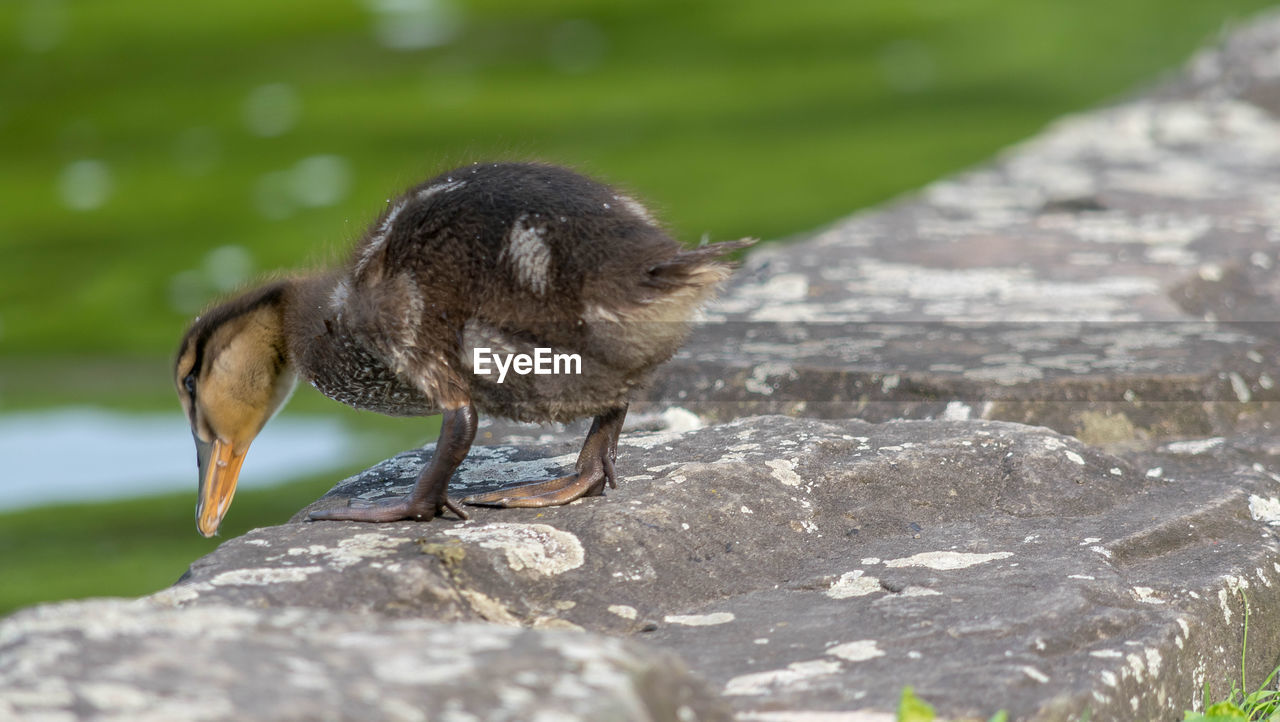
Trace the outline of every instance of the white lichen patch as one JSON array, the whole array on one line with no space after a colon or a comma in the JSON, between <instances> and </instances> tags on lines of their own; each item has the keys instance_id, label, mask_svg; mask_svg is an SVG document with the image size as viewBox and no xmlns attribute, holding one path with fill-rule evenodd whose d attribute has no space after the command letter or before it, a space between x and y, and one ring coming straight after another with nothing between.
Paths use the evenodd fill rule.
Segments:
<instances>
[{"instance_id":1,"label":"white lichen patch","mask_svg":"<svg viewBox=\"0 0 1280 722\"><path fill-rule=\"evenodd\" d=\"M962 374L965 378L980 381L988 381L1004 386L1011 386L1028 381L1038 380L1044 377L1044 371L1036 366L1020 363L984 366L965 370Z\"/></svg>"},{"instance_id":2,"label":"white lichen patch","mask_svg":"<svg viewBox=\"0 0 1280 722\"><path fill-rule=\"evenodd\" d=\"M1150 674L1153 678L1159 675L1162 664L1162 656L1158 650L1154 648L1148 648L1144 650L1147 668Z\"/></svg>"},{"instance_id":3,"label":"white lichen patch","mask_svg":"<svg viewBox=\"0 0 1280 722\"><path fill-rule=\"evenodd\" d=\"M868 595L882 590L879 578L864 576L863 570L855 570L841 575L825 592L826 596L835 599L842 599Z\"/></svg>"},{"instance_id":4,"label":"white lichen patch","mask_svg":"<svg viewBox=\"0 0 1280 722\"><path fill-rule=\"evenodd\" d=\"M633 620L637 618L638 612L634 607L627 605L615 604L607 607L607 611L618 616L628 620Z\"/></svg>"},{"instance_id":5,"label":"white lichen patch","mask_svg":"<svg viewBox=\"0 0 1280 722\"><path fill-rule=\"evenodd\" d=\"M799 273L780 273L771 276L762 283L742 289L741 297L762 299L767 301L769 305L786 302L802 301L808 297L809 289L809 280L806 275Z\"/></svg>"},{"instance_id":6,"label":"white lichen patch","mask_svg":"<svg viewBox=\"0 0 1280 722\"><path fill-rule=\"evenodd\" d=\"M892 568L916 566L939 570L957 570L1014 556L1011 552L969 553L946 551L920 553L909 557L884 561L885 565Z\"/></svg>"},{"instance_id":7,"label":"white lichen patch","mask_svg":"<svg viewBox=\"0 0 1280 722\"><path fill-rule=\"evenodd\" d=\"M1076 464L1083 466L1085 462L1081 455L1069 449L1062 452L1067 458L1067 459Z\"/></svg>"},{"instance_id":8,"label":"white lichen patch","mask_svg":"<svg viewBox=\"0 0 1280 722\"><path fill-rule=\"evenodd\" d=\"M799 486L802 480L800 476L794 471L795 466L795 462L785 459L775 459L764 462L771 470L771 476L785 485L790 486Z\"/></svg>"},{"instance_id":9,"label":"white lichen patch","mask_svg":"<svg viewBox=\"0 0 1280 722\"><path fill-rule=\"evenodd\" d=\"M1239 373L1233 371L1228 374L1228 378L1234 394L1241 403L1250 403L1252 396L1251 391L1248 384Z\"/></svg>"},{"instance_id":10,"label":"white lichen patch","mask_svg":"<svg viewBox=\"0 0 1280 722\"><path fill-rule=\"evenodd\" d=\"M896 597L917 597L940 596L941 592L930 588L918 586L908 586L896 595Z\"/></svg>"},{"instance_id":11,"label":"white lichen patch","mask_svg":"<svg viewBox=\"0 0 1280 722\"><path fill-rule=\"evenodd\" d=\"M58 656L71 657L78 652L79 646L65 640L50 640L41 644L34 652L29 648L23 651L24 657L22 666L36 674L23 674L23 688L17 688L8 680L4 690L0 692L0 719L17 720L17 714L14 710L14 706L44 708L69 707L75 704L75 696L65 679L33 678L39 676L38 670L56 667ZM75 718L69 715L62 717L53 717L52 720L72 722Z\"/></svg>"},{"instance_id":12,"label":"white lichen patch","mask_svg":"<svg viewBox=\"0 0 1280 722\"><path fill-rule=\"evenodd\" d=\"M771 395L775 389L771 380L778 377L789 379L797 379L798 375L794 368L787 364L772 362L760 364L753 368L751 376L743 381L747 391L764 395Z\"/></svg>"},{"instance_id":13,"label":"white lichen patch","mask_svg":"<svg viewBox=\"0 0 1280 722\"><path fill-rule=\"evenodd\" d=\"M166 609L156 613L146 599L134 601L104 600L75 601L41 606L36 614L0 620L0 648L25 637L70 632L83 635L87 640L102 641L161 632L181 638L200 639L233 639L244 633L244 629L262 621L261 611L218 606L198 607L180 610ZM69 645L73 653L76 647Z\"/></svg>"},{"instance_id":14,"label":"white lichen patch","mask_svg":"<svg viewBox=\"0 0 1280 722\"><path fill-rule=\"evenodd\" d=\"M789 525L794 531L808 533L812 534L818 531L817 525L811 520L806 519L804 520L792 520Z\"/></svg>"},{"instance_id":15,"label":"white lichen patch","mask_svg":"<svg viewBox=\"0 0 1280 722\"><path fill-rule=\"evenodd\" d=\"M1119 658L1123 657L1123 653L1117 650L1104 649L1098 650L1090 651L1088 655L1099 658Z\"/></svg>"},{"instance_id":16,"label":"white lichen patch","mask_svg":"<svg viewBox=\"0 0 1280 722\"><path fill-rule=\"evenodd\" d=\"M306 658L291 656L281 660L282 682L291 687L313 690L318 692L330 688L332 682L327 676L325 666L313 658Z\"/></svg>"},{"instance_id":17,"label":"white lichen patch","mask_svg":"<svg viewBox=\"0 0 1280 722\"><path fill-rule=\"evenodd\" d=\"M1126 654L1127 668L1128 673L1139 683L1143 681L1146 671L1145 661L1142 656L1136 653Z\"/></svg>"},{"instance_id":18,"label":"white lichen patch","mask_svg":"<svg viewBox=\"0 0 1280 722\"><path fill-rule=\"evenodd\" d=\"M1021 669L1025 675L1035 681L1043 684L1050 681L1050 677L1034 667L1028 665L1026 666L1022 666Z\"/></svg>"},{"instance_id":19,"label":"white lichen patch","mask_svg":"<svg viewBox=\"0 0 1280 722\"><path fill-rule=\"evenodd\" d=\"M703 428L705 425L698 415L686 409L679 407L671 407L662 412L660 418L663 425L663 431L674 433L685 433Z\"/></svg>"},{"instance_id":20,"label":"white lichen patch","mask_svg":"<svg viewBox=\"0 0 1280 722\"><path fill-rule=\"evenodd\" d=\"M825 654L833 656L852 662L860 662L883 656L885 656L885 652L879 648L877 640L859 640L834 646L826 650Z\"/></svg>"},{"instance_id":21,"label":"white lichen patch","mask_svg":"<svg viewBox=\"0 0 1280 722\"><path fill-rule=\"evenodd\" d=\"M113 682L96 682L84 681L77 685L77 692L100 711L110 711L119 713L143 711L155 701L151 693L129 684Z\"/></svg>"},{"instance_id":22,"label":"white lichen patch","mask_svg":"<svg viewBox=\"0 0 1280 722\"><path fill-rule=\"evenodd\" d=\"M214 586L240 585L253 586L258 586L283 583L295 583L303 581L312 574L323 572L325 568L318 566L306 566L304 567L260 568L239 569L223 572L210 579L208 583Z\"/></svg>"},{"instance_id":23,"label":"white lichen patch","mask_svg":"<svg viewBox=\"0 0 1280 722\"><path fill-rule=\"evenodd\" d=\"M764 695L779 689L793 691L807 689L809 680L834 674L841 669L841 663L827 660L812 660L792 663L785 668L743 675L730 679L725 686L724 694L728 696L755 696Z\"/></svg>"},{"instance_id":24,"label":"white lichen patch","mask_svg":"<svg viewBox=\"0 0 1280 722\"><path fill-rule=\"evenodd\" d=\"M287 550L287 556L310 556L313 560L325 562L337 570L343 570L364 560L379 558L391 555L401 546L412 541L407 537L392 537L376 532L372 532L353 535L338 542L337 546L331 547L316 544L305 547L295 547Z\"/></svg>"},{"instance_id":25,"label":"white lichen patch","mask_svg":"<svg viewBox=\"0 0 1280 722\"><path fill-rule=\"evenodd\" d=\"M969 420L972 416L972 408L968 405L960 401L953 401L948 402L943 412L939 418L942 420L955 421L962 421Z\"/></svg>"},{"instance_id":26,"label":"white lichen patch","mask_svg":"<svg viewBox=\"0 0 1280 722\"><path fill-rule=\"evenodd\" d=\"M1248 506L1251 517L1255 520L1263 522L1269 525L1280 525L1280 500L1275 497L1263 498L1257 495L1249 495Z\"/></svg>"},{"instance_id":27,"label":"white lichen patch","mask_svg":"<svg viewBox=\"0 0 1280 722\"><path fill-rule=\"evenodd\" d=\"M1246 590L1250 588L1249 579L1232 575L1224 575L1223 580L1231 592L1238 595L1242 590Z\"/></svg>"},{"instance_id":28,"label":"white lichen patch","mask_svg":"<svg viewBox=\"0 0 1280 722\"><path fill-rule=\"evenodd\" d=\"M521 621L500 601L473 589L458 589L459 593L473 610L482 618L489 622L506 626L517 627L522 626Z\"/></svg>"},{"instance_id":29,"label":"white lichen patch","mask_svg":"<svg viewBox=\"0 0 1280 722\"><path fill-rule=\"evenodd\" d=\"M425 685L447 683L474 673L474 665L470 659L461 655L451 658L448 664L424 664L420 654L406 652L396 652L388 654L378 654L372 661L372 669L374 677L383 683L411 685Z\"/></svg>"},{"instance_id":30,"label":"white lichen patch","mask_svg":"<svg viewBox=\"0 0 1280 722\"><path fill-rule=\"evenodd\" d=\"M1226 440L1222 437L1214 437L1204 439L1179 441L1170 443L1165 445L1164 449L1169 452L1177 454L1196 455L1202 454L1223 445Z\"/></svg>"},{"instance_id":31,"label":"white lichen patch","mask_svg":"<svg viewBox=\"0 0 1280 722\"><path fill-rule=\"evenodd\" d=\"M1131 591L1135 599L1140 602L1154 605L1165 604L1165 600L1161 599L1157 597L1153 588L1141 586L1134 586Z\"/></svg>"},{"instance_id":32,"label":"white lichen patch","mask_svg":"<svg viewBox=\"0 0 1280 722\"><path fill-rule=\"evenodd\" d=\"M156 592L144 598L148 601L164 607L179 607L198 599L201 593L212 590L213 586L205 581L196 583L183 583Z\"/></svg>"},{"instance_id":33,"label":"white lichen patch","mask_svg":"<svg viewBox=\"0 0 1280 722\"><path fill-rule=\"evenodd\" d=\"M664 616L664 622L671 624L676 624L686 626L712 626L729 623L735 620L735 614L728 612L716 612L714 613L699 615L668 615Z\"/></svg>"},{"instance_id":34,"label":"white lichen patch","mask_svg":"<svg viewBox=\"0 0 1280 722\"><path fill-rule=\"evenodd\" d=\"M684 432L678 431L656 431L654 432L647 432L631 433L623 436L618 443L644 449L652 449L659 446L667 445L680 438ZM648 471L658 471L678 465L679 461L656 467L647 468ZM576 455L572 458L576 460Z\"/></svg>"},{"instance_id":35,"label":"white lichen patch","mask_svg":"<svg viewBox=\"0 0 1280 722\"><path fill-rule=\"evenodd\" d=\"M1185 618L1180 617L1175 620L1182 632L1183 637L1189 638L1190 630L1189 625Z\"/></svg>"},{"instance_id":36,"label":"white lichen patch","mask_svg":"<svg viewBox=\"0 0 1280 722\"><path fill-rule=\"evenodd\" d=\"M582 566L586 557L581 541L573 534L544 524L528 524L499 522L477 526L461 527L445 530L444 534L455 537L464 542L474 544L486 549L493 549L502 551L510 568L515 571L529 570L548 576L561 574Z\"/></svg>"},{"instance_id":37,"label":"white lichen patch","mask_svg":"<svg viewBox=\"0 0 1280 722\"><path fill-rule=\"evenodd\" d=\"M1220 589L1217 595L1222 612L1226 623L1230 625L1232 617L1231 597L1240 593L1242 589L1247 589L1249 586L1248 581L1244 579L1228 575L1224 579L1227 588Z\"/></svg>"}]
</instances>

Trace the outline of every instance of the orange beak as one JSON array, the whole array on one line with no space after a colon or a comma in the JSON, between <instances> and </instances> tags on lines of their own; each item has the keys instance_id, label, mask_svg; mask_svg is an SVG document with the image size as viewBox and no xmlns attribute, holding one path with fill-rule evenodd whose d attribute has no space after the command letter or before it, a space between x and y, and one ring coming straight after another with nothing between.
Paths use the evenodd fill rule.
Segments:
<instances>
[{"instance_id":1,"label":"orange beak","mask_svg":"<svg viewBox=\"0 0 1280 722\"><path fill-rule=\"evenodd\" d=\"M232 443L217 439L211 443L202 441L197 436L196 442L200 478L196 511L197 529L205 537L215 536L233 498L240 470L248 448L247 444L237 449Z\"/></svg>"}]
</instances>

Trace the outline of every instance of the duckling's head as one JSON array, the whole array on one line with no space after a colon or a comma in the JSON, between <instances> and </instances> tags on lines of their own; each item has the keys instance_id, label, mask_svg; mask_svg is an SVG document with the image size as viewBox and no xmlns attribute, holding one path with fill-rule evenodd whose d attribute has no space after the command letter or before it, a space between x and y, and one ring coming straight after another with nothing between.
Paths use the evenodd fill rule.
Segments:
<instances>
[{"instance_id":1,"label":"duckling's head","mask_svg":"<svg viewBox=\"0 0 1280 722\"><path fill-rule=\"evenodd\" d=\"M239 472L250 443L276 411L286 402L296 383L296 374L290 364L284 325L284 283L276 283L255 290L213 308L196 319L181 341L173 374L177 392L189 420L197 449L199 492L196 514L198 531L205 537L214 536L233 498Z\"/></svg>"}]
</instances>

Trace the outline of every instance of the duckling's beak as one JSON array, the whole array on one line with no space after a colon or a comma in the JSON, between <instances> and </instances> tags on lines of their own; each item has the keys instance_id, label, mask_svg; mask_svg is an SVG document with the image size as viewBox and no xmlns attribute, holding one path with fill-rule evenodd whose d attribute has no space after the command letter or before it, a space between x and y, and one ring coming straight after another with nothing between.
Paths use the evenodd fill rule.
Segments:
<instances>
[{"instance_id":1,"label":"duckling's beak","mask_svg":"<svg viewBox=\"0 0 1280 722\"><path fill-rule=\"evenodd\" d=\"M197 526L200 533L207 538L216 535L221 522L233 499L239 473L247 451L247 444L242 449L231 443L216 438L211 444L195 436L199 472L198 502L196 509Z\"/></svg>"}]
</instances>

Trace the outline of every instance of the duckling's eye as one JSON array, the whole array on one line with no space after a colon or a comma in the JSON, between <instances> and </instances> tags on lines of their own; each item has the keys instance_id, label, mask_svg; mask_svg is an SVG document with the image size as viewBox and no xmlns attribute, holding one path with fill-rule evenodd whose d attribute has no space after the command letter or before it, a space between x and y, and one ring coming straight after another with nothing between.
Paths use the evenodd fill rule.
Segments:
<instances>
[{"instance_id":1,"label":"duckling's eye","mask_svg":"<svg viewBox=\"0 0 1280 722\"><path fill-rule=\"evenodd\" d=\"M194 395L196 390L196 386L194 374L188 374L183 381L183 386L188 393Z\"/></svg>"}]
</instances>

